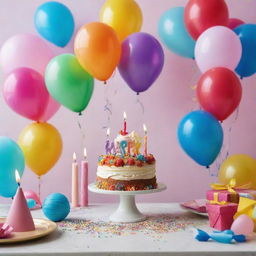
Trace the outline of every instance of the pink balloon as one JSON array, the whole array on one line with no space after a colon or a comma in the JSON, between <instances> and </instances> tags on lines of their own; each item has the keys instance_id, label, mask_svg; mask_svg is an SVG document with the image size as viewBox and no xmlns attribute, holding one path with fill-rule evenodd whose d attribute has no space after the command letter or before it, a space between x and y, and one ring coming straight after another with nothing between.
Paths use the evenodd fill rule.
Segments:
<instances>
[{"instance_id":1,"label":"pink balloon","mask_svg":"<svg viewBox=\"0 0 256 256\"><path fill-rule=\"evenodd\" d=\"M19 34L12 37L7 40L3 45L0 52L0 64L4 73L8 73L17 68L22 67L28 67L33 69L44 75L45 69L50 60L55 56L52 51L44 41L40 37L30 34L24 33L26 34Z\"/></svg>"},{"instance_id":2,"label":"pink balloon","mask_svg":"<svg viewBox=\"0 0 256 256\"><path fill-rule=\"evenodd\" d=\"M244 214L243 214L239 216L234 220L234 221L231 227L231 230L237 235L241 234L246 235L251 235L254 229L254 221L248 216Z\"/></svg>"},{"instance_id":3,"label":"pink balloon","mask_svg":"<svg viewBox=\"0 0 256 256\"><path fill-rule=\"evenodd\" d=\"M24 190L24 195L26 199L31 199L35 200L38 205L41 206L42 206L41 200L40 199L38 195L32 190L26 190L25 192Z\"/></svg>"},{"instance_id":4,"label":"pink balloon","mask_svg":"<svg viewBox=\"0 0 256 256\"><path fill-rule=\"evenodd\" d=\"M17 113L25 117L35 121L39 121L43 115L45 111L48 104L49 98L49 94L46 88L43 77L39 73L32 69L23 67L13 70L7 77L4 83L3 92L4 98L7 104Z\"/></svg>"},{"instance_id":5,"label":"pink balloon","mask_svg":"<svg viewBox=\"0 0 256 256\"><path fill-rule=\"evenodd\" d=\"M230 18L228 22L228 27L233 30L234 29L240 25L244 24L245 22L239 19L235 18Z\"/></svg>"},{"instance_id":6,"label":"pink balloon","mask_svg":"<svg viewBox=\"0 0 256 256\"><path fill-rule=\"evenodd\" d=\"M44 112L40 118L39 122L40 121L45 122L52 118L54 115L59 109L61 105L49 95L49 98L48 103Z\"/></svg>"},{"instance_id":7,"label":"pink balloon","mask_svg":"<svg viewBox=\"0 0 256 256\"><path fill-rule=\"evenodd\" d=\"M203 73L208 70L212 68L219 67L225 67L233 71L237 66L241 58L242 52L242 47L241 42L238 36L230 29L226 27L222 26L215 26L208 29L201 34L196 43L195 50L195 59L199 68Z\"/></svg>"}]
</instances>

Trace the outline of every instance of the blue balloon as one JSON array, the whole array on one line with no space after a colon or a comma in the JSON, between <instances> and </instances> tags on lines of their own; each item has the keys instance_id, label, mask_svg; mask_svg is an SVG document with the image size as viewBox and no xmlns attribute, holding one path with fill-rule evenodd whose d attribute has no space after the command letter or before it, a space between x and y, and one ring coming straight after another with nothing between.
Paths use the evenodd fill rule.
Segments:
<instances>
[{"instance_id":1,"label":"blue balloon","mask_svg":"<svg viewBox=\"0 0 256 256\"><path fill-rule=\"evenodd\" d=\"M71 38L73 34L74 30L74 20L73 16L71 12L64 4L58 2L50 1L52 2L47 2L39 6L36 12L34 17L34 21L36 29L41 36L52 43L58 46L63 47L67 45Z\"/></svg>"},{"instance_id":2,"label":"blue balloon","mask_svg":"<svg viewBox=\"0 0 256 256\"><path fill-rule=\"evenodd\" d=\"M246 77L253 75L256 71L256 25L254 24L244 24L235 28L234 31L239 37L241 41L242 45L242 56L238 65L235 70L236 72L241 78Z\"/></svg>"},{"instance_id":3,"label":"blue balloon","mask_svg":"<svg viewBox=\"0 0 256 256\"><path fill-rule=\"evenodd\" d=\"M187 30L184 21L184 7L176 7L170 9L163 14L160 19L158 26L158 30L160 37L162 41L170 50L179 55L185 57L194 59L194 55L195 41L190 35Z\"/></svg>"},{"instance_id":4,"label":"blue balloon","mask_svg":"<svg viewBox=\"0 0 256 256\"><path fill-rule=\"evenodd\" d=\"M208 112L200 110L192 111L183 118L178 127L178 139L181 146L186 153L194 160L199 164L207 167L214 162L220 151L223 143L223 132L222 127L216 118Z\"/></svg>"},{"instance_id":5,"label":"blue balloon","mask_svg":"<svg viewBox=\"0 0 256 256\"><path fill-rule=\"evenodd\" d=\"M47 218L51 220L56 222L64 220L66 218L70 211L70 205L68 200L65 195L64 195L60 193L54 193L49 195L48 195L44 201L43 204L42 208L43 212Z\"/></svg>"},{"instance_id":6,"label":"blue balloon","mask_svg":"<svg viewBox=\"0 0 256 256\"><path fill-rule=\"evenodd\" d=\"M16 142L9 138L8 137L0 136L0 196L7 197L13 197L15 194L18 186L16 181L15 174L15 170L18 170L20 177L23 175L25 164L24 155L22 151Z\"/></svg>"}]
</instances>

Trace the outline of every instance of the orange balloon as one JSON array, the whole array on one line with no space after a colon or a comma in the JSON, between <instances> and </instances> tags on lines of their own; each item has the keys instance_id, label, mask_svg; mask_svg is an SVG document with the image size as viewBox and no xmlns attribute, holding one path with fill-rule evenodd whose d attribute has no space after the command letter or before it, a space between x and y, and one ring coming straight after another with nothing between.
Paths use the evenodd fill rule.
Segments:
<instances>
[{"instance_id":1,"label":"orange balloon","mask_svg":"<svg viewBox=\"0 0 256 256\"><path fill-rule=\"evenodd\" d=\"M85 25L80 28L76 35L75 39L74 48L75 54L81 66L94 77L99 80L104 81L111 77L112 74L119 62L121 53L121 45L117 36L114 30L109 26L105 24L98 22L94 22Z\"/></svg>"}]
</instances>

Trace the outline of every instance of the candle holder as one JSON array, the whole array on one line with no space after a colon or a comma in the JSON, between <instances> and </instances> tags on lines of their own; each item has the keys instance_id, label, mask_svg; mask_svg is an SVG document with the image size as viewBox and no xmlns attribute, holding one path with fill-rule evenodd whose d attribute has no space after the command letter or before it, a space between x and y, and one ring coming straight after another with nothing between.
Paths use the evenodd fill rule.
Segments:
<instances>
[{"instance_id":1,"label":"candle holder","mask_svg":"<svg viewBox=\"0 0 256 256\"><path fill-rule=\"evenodd\" d=\"M127 191L105 190L97 188L95 183L91 183L88 187L91 192L104 194L111 195L118 195L120 199L119 205L116 211L109 217L110 221L114 222L125 223L129 223L138 222L142 221L146 219L146 216L141 213L137 207L135 200L135 196L138 195L144 194L148 194L160 192L166 189L166 185L162 183L158 183L158 187L155 189L146 190L128 191Z\"/></svg>"}]
</instances>

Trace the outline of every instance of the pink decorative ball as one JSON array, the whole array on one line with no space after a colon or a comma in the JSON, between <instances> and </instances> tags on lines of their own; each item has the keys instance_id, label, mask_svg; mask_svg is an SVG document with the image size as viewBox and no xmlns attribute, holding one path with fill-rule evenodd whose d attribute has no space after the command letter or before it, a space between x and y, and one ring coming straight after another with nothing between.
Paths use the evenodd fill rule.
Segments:
<instances>
[{"instance_id":1,"label":"pink decorative ball","mask_svg":"<svg viewBox=\"0 0 256 256\"><path fill-rule=\"evenodd\" d=\"M235 219L231 227L231 230L237 235L241 234L245 235L249 235L253 232L254 228L254 223L252 219L248 216L244 214L241 215Z\"/></svg>"}]
</instances>

